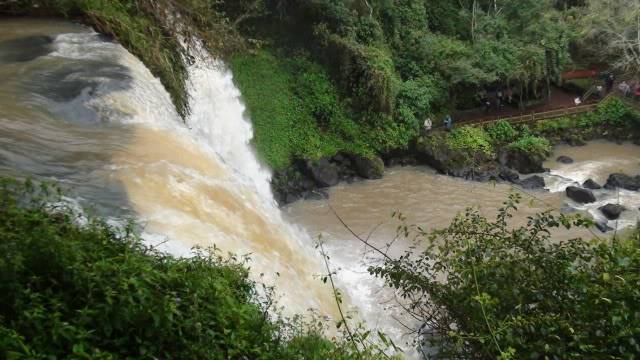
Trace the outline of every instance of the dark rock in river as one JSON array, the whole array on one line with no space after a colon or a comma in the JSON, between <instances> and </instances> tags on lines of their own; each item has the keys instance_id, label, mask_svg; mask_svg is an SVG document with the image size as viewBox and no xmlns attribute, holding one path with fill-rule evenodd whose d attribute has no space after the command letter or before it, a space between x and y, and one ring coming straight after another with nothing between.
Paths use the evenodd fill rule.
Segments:
<instances>
[{"instance_id":1,"label":"dark rock in river","mask_svg":"<svg viewBox=\"0 0 640 360\"><path fill-rule=\"evenodd\" d=\"M500 179L513 183L517 182L519 179L519 174L515 171L508 168L502 168L499 173L499 175Z\"/></svg>"},{"instance_id":2,"label":"dark rock in river","mask_svg":"<svg viewBox=\"0 0 640 360\"><path fill-rule=\"evenodd\" d=\"M499 158L501 165L503 165L516 170L522 174L543 173L545 170L542 165L544 161L544 157L527 153L517 149L509 149L500 154L500 158Z\"/></svg>"},{"instance_id":3,"label":"dark rock in river","mask_svg":"<svg viewBox=\"0 0 640 360\"><path fill-rule=\"evenodd\" d=\"M618 204L607 204L607 205L600 207L599 210L604 214L607 219L612 220L618 219L621 213L627 209L623 206Z\"/></svg>"},{"instance_id":4,"label":"dark rock in river","mask_svg":"<svg viewBox=\"0 0 640 360\"><path fill-rule=\"evenodd\" d=\"M615 173L610 175L604 187L606 189L611 189L622 188L628 190L637 191L640 187L640 176L631 177L625 174L619 173Z\"/></svg>"},{"instance_id":5,"label":"dark rock in river","mask_svg":"<svg viewBox=\"0 0 640 360\"><path fill-rule=\"evenodd\" d=\"M566 195L571 199L579 203L592 203L596 201L596 199L592 192L589 190L574 186L570 186L566 188Z\"/></svg>"},{"instance_id":6,"label":"dark rock in river","mask_svg":"<svg viewBox=\"0 0 640 360\"><path fill-rule=\"evenodd\" d=\"M602 187L602 186L598 184L598 183L591 179L587 179L582 185L584 188L589 189L595 190L603 188Z\"/></svg>"},{"instance_id":7,"label":"dark rock in river","mask_svg":"<svg viewBox=\"0 0 640 360\"><path fill-rule=\"evenodd\" d=\"M560 156L555 160L558 162L564 164L570 164L574 162L575 161L571 158L563 155L564 156Z\"/></svg>"},{"instance_id":8,"label":"dark rock in river","mask_svg":"<svg viewBox=\"0 0 640 360\"><path fill-rule=\"evenodd\" d=\"M587 144L586 143L582 137L578 135L571 135L565 138L565 140L569 146L584 146Z\"/></svg>"},{"instance_id":9,"label":"dark rock in river","mask_svg":"<svg viewBox=\"0 0 640 360\"><path fill-rule=\"evenodd\" d=\"M369 179L378 179L382 178L384 170L384 163L382 159L376 156L370 157L366 157L355 155L352 158L355 169L358 175L364 178Z\"/></svg>"},{"instance_id":10,"label":"dark rock in river","mask_svg":"<svg viewBox=\"0 0 640 360\"><path fill-rule=\"evenodd\" d=\"M605 221L600 221L602 222L598 222L594 225L603 233L605 233L609 231L613 230L613 228L609 227Z\"/></svg>"},{"instance_id":11,"label":"dark rock in river","mask_svg":"<svg viewBox=\"0 0 640 360\"><path fill-rule=\"evenodd\" d=\"M541 176L537 175L533 176L525 179L519 180L515 183L520 186L524 189L530 190L537 189L543 189L546 185L544 180Z\"/></svg>"},{"instance_id":12,"label":"dark rock in river","mask_svg":"<svg viewBox=\"0 0 640 360\"><path fill-rule=\"evenodd\" d=\"M306 166L303 161L297 161L290 167L284 170L276 171L273 175L271 183L275 199L281 205L290 203L304 197L317 187L314 181L307 175Z\"/></svg>"},{"instance_id":13,"label":"dark rock in river","mask_svg":"<svg viewBox=\"0 0 640 360\"><path fill-rule=\"evenodd\" d=\"M319 187L328 187L333 186L338 184L339 180L339 173L338 168L334 163L330 163L328 159L321 159L316 161L307 161L307 168L310 173L312 177Z\"/></svg>"}]
</instances>

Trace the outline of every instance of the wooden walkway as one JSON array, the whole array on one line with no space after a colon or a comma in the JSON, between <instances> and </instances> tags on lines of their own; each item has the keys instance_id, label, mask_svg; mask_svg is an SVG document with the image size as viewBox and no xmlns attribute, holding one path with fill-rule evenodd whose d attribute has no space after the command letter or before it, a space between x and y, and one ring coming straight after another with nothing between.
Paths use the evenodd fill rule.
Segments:
<instances>
[{"instance_id":1,"label":"wooden walkway","mask_svg":"<svg viewBox=\"0 0 640 360\"><path fill-rule=\"evenodd\" d=\"M615 90L597 103L594 103L581 105L559 109L537 112L521 115L488 119L472 120L454 123L454 126L483 126L498 122L499 121L506 121L512 124L526 124L535 123L539 121L548 120L568 116L578 115L595 111L599 103L615 97L636 110L640 111L640 102L624 97ZM439 126L434 129L443 129L445 126Z\"/></svg>"}]
</instances>

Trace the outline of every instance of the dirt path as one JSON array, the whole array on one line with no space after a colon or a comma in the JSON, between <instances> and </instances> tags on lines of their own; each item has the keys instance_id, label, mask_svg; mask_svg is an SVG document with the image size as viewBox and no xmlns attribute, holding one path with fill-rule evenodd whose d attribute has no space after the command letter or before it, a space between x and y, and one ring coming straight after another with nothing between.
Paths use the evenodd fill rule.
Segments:
<instances>
[{"instance_id":1,"label":"dirt path","mask_svg":"<svg viewBox=\"0 0 640 360\"><path fill-rule=\"evenodd\" d=\"M487 112L480 108L458 113L454 115L454 122L463 123L482 121L487 121L496 119L536 113L572 107L576 107L574 100L577 95L562 89L554 86L551 90L551 101L522 110L517 107L517 103L510 105L508 104L498 110L495 107L495 95L491 100L494 106Z\"/></svg>"}]
</instances>

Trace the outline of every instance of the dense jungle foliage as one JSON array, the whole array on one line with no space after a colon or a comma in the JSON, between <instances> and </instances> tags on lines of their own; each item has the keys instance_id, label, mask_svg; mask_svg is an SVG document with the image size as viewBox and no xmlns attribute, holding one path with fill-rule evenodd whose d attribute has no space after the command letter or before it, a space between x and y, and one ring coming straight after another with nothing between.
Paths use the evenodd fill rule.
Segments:
<instances>
[{"instance_id":1,"label":"dense jungle foliage","mask_svg":"<svg viewBox=\"0 0 640 360\"><path fill-rule=\"evenodd\" d=\"M570 48L588 35L606 39L607 33L587 32L599 18L592 11L590 2L558 0L467 0L454 2L446 0L196 0L181 1L166 0L26 0L0 2L0 13L63 16L81 20L114 37L141 59L162 81L182 114L188 115L186 67L189 61L176 39L175 16L186 26L180 32L188 39L201 38L210 50L228 60L247 104L256 132L254 141L259 153L270 166L276 169L286 167L295 158L316 158L332 155L339 151L367 155L407 148L418 134L422 121L429 116L437 118L453 109L475 107L482 91L500 86L509 86L520 101L544 97L551 83L558 80L561 71L572 66ZM602 57L613 56L611 51L600 53ZM623 31L630 20L617 27ZM593 52L582 51L593 58Z\"/></svg>"}]
</instances>

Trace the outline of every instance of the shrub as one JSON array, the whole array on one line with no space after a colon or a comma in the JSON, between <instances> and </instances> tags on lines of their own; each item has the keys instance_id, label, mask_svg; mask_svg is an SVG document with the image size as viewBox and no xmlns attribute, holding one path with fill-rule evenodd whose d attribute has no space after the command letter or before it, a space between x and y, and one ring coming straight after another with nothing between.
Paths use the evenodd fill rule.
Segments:
<instances>
[{"instance_id":1,"label":"shrub","mask_svg":"<svg viewBox=\"0 0 640 360\"><path fill-rule=\"evenodd\" d=\"M561 242L553 241L551 233L555 229L588 226L591 222L579 217L570 217L546 212L530 217L526 225L515 227L508 223L518 205L519 197L513 195L492 222L471 208L456 217L448 228L427 233L420 229L406 225L399 226L399 236L415 239L421 250L410 250L399 258L389 258L381 265L374 265L368 270L399 291L404 306L419 323L423 341L439 350L435 358L454 359L560 359L633 358L640 353L640 290L640 250L635 243L623 241L595 241L591 243L578 239Z\"/></svg>"},{"instance_id":2,"label":"shrub","mask_svg":"<svg viewBox=\"0 0 640 360\"><path fill-rule=\"evenodd\" d=\"M562 134L565 130L573 128L575 123L573 118L565 117L561 117L559 118L540 121L535 124L534 131L538 133L550 135L558 135Z\"/></svg>"},{"instance_id":3,"label":"shrub","mask_svg":"<svg viewBox=\"0 0 640 360\"><path fill-rule=\"evenodd\" d=\"M545 138L540 137L531 135L526 135L509 144L509 148L519 150L524 152L530 154L541 157L545 157L549 155L552 149L551 143Z\"/></svg>"},{"instance_id":4,"label":"shrub","mask_svg":"<svg viewBox=\"0 0 640 360\"><path fill-rule=\"evenodd\" d=\"M465 154L470 159L474 159L479 156L490 157L494 156L494 151L487 133L481 127L463 126L453 130L447 138L447 142L450 148L455 151L459 151Z\"/></svg>"},{"instance_id":5,"label":"shrub","mask_svg":"<svg viewBox=\"0 0 640 360\"><path fill-rule=\"evenodd\" d=\"M597 114L602 118L604 123L614 126L624 126L635 125L634 123L640 118L636 112L622 101L616 98L612 98L604 102L603 102L598 105Z\"/></svg>"},{"instance_id":6,"label":"shrub","mask_svg":"<svg viewBox=\"0 0 640 360\"><path fill-rule=\"evenodd\" d=\"M577 127L584 130L588 130L596 128L603 125L603 118L595 113L587 113L577 117L576 121Z\"/></svg>"},{"instance_id":7,"label":"shrub","mask_svg":"<svg viewBox=\"0 0 640 360\"><path fill-rule=\"evenodd\" d=\"M344 345L324 339L317 328L286 321L271 322L266 313L268 304L253 303L257 296L256 284L248 279L248 272L239 259L219 257L215 252L199 251L191 258L174 258L144 246L131 226L119 232L99 220L91 220L83 228L76 225L77 214L61 208L52 211L46 187L37 192L29 183L26 187L2 178L0 188L0 357L11 359L89 358L102 359L136 358L191 359L296 359L353 358L352 351Z\"/></svg>"},{"instance_id":8,"label":"shrub","mask_svg":"<svg viewBox=\"0 0 640 360\"><path fill-rule=\"evenodd\" d=\"M325 70L318 65L310 61L304 53L288 58L280 54L263 49L255 54L236 55L232 59L231 64L236 82L242 93L252 120L255 135L253 141L258 152L268 165L277 170L286 167L296 158L316 159L325 156L331 156L340 151L358 154L369 154L373 152L371 142L366 135L365 124L355 123Z\"/></svg>"},{"instance_id":9,"label":"shrub","mask_svg":"<svg viewBox=\"0 0 640 360\"><path fill-rule=\"evenodd\" d=\"M518 136L518 132L508 121L504 120L500 120L496 122L485 127L485 130L494 143L501 144L506 144L511 142L515 140Z\"/></svg>"}]
</instances>

